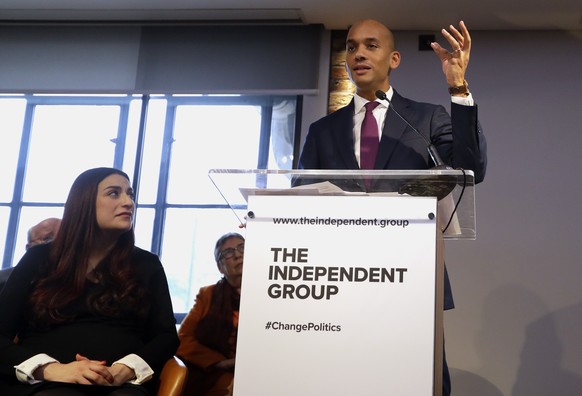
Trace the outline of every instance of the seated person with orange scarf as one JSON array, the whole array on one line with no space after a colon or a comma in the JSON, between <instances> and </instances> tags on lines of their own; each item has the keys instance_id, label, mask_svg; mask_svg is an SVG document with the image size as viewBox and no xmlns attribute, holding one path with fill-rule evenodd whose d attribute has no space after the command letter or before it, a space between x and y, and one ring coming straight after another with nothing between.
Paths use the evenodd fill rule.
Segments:
<instances>
[{"instance_id":1,"label":"seated person with orange scarf","mask_svg":"<svg viewBox=\"0 0 582 396\"><path fill-rule=\"evenodd\" d=\"M244 237L237 233L228 233L219 238L215 247L214 254L218 269L223 274L223 278L215 284L203 287L199 291L194 306L185 318L180 327L179 333L180 343L177 353L186 363L189 369L189 379L185 394L193 396L219 396L232 394L232 384L234 376L235 357L244 248Z\"/></svg>"}]
</instances>

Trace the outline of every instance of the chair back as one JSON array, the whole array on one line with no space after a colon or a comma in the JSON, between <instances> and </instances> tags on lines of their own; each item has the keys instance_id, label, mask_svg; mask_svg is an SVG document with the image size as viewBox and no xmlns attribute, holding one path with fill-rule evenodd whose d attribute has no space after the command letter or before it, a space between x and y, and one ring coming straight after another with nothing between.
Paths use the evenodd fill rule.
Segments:
<instances>
[{"instance_id":1,"label":"chair back","mask_svg":"<svg viewBox=\"0 0 582 396\"><path fill-rule=\"evenodd\" d=\"M186 383L188 375L188 370L185 364L177 357L175 356L166 362L160 374L160 385L158 391L157 396L182 396Z\"/></svg>"}]
</instances>

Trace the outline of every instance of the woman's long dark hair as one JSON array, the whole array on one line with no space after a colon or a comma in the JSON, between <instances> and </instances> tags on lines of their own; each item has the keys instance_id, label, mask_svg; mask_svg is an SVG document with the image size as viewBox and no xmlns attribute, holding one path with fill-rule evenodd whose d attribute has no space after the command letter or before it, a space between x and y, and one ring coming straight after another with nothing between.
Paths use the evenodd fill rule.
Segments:
<instances>
[{"instance_id":1,"label":"woman's long dark hair","mask_svg":"<svg viewBox=\"0 0 582 396\"><path fill-rule=\"evenodd\" d=\"M213 289L211 305L208 314L201 319L197 327L195 335L199 342L209 347L218 351L228 358L232 357L231 352L236 343L236 333L234 339L231 338L233 334L233 311L239 311L240 296L226 280L222 278ZM240 239L244 241L244 237L237 233L229 233L222 236L216 243L214 253L217 265L220 265L220 252L225 242L230 239L235 238Z\"/></svg>"},{"instance_id":2,"label":"woman's long dark hair","mask_svg":"<svg viewBox=\"0 0 582 396\"><path fill-rule=\"evenodd\" d=\"M126 173L114 168L94 168L81 173L73 183L66 201L60 229L50 247L48 260L44 274L37 280L29 301L32 312L32 322L41 325L47 325L64 321L68 319L61 311L64 307L82 294L86 286L89 258L95 239L99 237L100 230L96 218L96 203L99 182L114 173L129 179ZM128 312L143 313L144 307L143 299L145 291L136 278L134 265L131 261L135 240L133 228L119 236L116 244L102 262L97 271L96 276L102 286L101 291L90 299L89 303L93 311L106 316L116 317Z\"/></svg>"}]
</instances>

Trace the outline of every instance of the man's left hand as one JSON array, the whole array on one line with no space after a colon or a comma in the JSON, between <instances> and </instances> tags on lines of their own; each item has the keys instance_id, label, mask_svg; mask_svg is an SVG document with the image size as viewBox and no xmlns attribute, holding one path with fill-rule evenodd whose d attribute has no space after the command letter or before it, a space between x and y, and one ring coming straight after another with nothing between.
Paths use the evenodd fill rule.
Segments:
<instances>
[{"instance_id":1,"label":"man's left hand","mask_svg":"<svg viewBox=\"0 0 582 396\"><path fill-rule=\"evenodd\" d=\"M459 24L460 31L451 24L449 28L450 32L443 28L441 32L453 49L450 51L442 47L436 42L431 43L431 46L439 58L442 64L442 68L449 86L452 87L463 86L465 79L465 74L469 63L471 44L471 37L465 24L462 20Z\"/></svg>"}]
</instances>

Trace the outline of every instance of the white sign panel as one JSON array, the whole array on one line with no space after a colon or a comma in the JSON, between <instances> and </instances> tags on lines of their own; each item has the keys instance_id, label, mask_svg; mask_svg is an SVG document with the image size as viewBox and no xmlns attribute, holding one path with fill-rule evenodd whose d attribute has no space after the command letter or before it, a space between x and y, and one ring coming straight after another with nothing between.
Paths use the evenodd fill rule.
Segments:
<instances>
[{"instance_id":1,"label":"white sign panel","mask_svg":"<svg viewBox=\"0 0 582 396\"><path fill-rule=\"evenodd\" d=\"M234 391L234 396L399 395L433 395L434 361L436 221L436 198L410 197L346 196L250 196L249 200Z\"/></svg>"}]
</instances>

